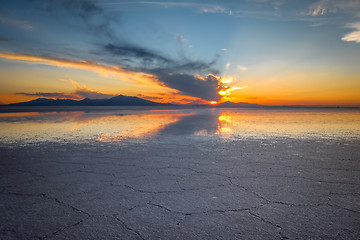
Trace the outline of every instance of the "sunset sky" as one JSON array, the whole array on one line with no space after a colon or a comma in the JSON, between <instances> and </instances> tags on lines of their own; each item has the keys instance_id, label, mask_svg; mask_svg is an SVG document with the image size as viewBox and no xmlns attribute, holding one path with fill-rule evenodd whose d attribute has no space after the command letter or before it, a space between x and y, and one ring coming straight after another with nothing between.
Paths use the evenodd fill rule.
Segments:
<instances>
[{"instance_id":1,"label":"sunset sky","mask_svg":"<svg viewBox=\"0 0 360 240\"><path fill-rule=\"evenodd\" d=\"M40 97L80 99L87 98L108 98L120 94L139 97L158 102L185 103L204 103L229 101L254 103L268 105L335 105L360 106L360 0L264 0L210 1L133 1L107 0L101 1L79 0L17 0L0 2L0 103L5 104L35 99Z\"/></svg>"}]
</instances>

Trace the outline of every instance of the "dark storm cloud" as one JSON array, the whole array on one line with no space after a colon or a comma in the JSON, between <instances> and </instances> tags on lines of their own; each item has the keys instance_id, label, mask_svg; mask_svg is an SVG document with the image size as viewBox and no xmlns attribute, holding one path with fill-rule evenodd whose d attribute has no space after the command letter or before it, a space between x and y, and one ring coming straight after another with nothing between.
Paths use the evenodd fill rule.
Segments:
<instances>
[{"instance_id":1,"label":"dark storm cloud","mask_svg":"<svg viewBox=\"0 0 360 240\"><path fill-rule=\"evenodd\" d=\"M202 79L200 79L192 75L184 74L173 74L161 73L157 74L158 80L164 84L168 87L179 90L181 92L186 95L201 98L205 100L218 100L219 98L218 90L219 86L219 82L214 76L210 75L207 76Z\"/></svg>"}]
</instances>

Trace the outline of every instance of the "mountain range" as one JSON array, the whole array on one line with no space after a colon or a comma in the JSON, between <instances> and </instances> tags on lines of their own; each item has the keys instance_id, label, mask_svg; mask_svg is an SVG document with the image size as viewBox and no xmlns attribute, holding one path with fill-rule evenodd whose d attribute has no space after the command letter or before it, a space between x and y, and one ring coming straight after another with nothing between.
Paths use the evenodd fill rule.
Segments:
<instances>
[{"instance_id":1,"label":"mountain range","mask_svg":"<svg viewBox=\"0 0 360 240\"><path fill-rule=\"evenodd\" d=\"M86 98L82 100L62 99L56 99L40 98L26 102L22 102L10 104L7 106L173 106L173 104L165 103L159 103L151 101L136 97L130 96L119 95L108 99L92 99Z\"/></svg>"},{"instance_id":2,"label":"mountain range","mask_svg":"<svg viewBox=\"0 0 360 240\"><path fill-rule=\"evenodd\" d=\"M147 100L138 97L130 96L119 95L108 99L92 99L86 98L81 100L63 99L58 99L38 98L34 100L29 101L9 104L5 106L168 106L201 107L248 107L262 107L262 105L246 103L245 102L241 103L224 102L216 105L204 104L180 104L160 103Z\"/></svg>"}]
</instances>

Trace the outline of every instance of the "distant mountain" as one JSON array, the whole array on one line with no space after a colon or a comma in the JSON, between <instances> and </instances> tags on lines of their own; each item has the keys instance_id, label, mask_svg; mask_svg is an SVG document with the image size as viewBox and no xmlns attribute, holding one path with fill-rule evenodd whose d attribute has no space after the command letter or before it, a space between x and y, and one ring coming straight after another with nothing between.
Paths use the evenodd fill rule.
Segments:
<instances>
[{"instance_id":1,"label":"distant mountain","mask_svg":"<svg viewBox=\"0 0 360 240\"><path fill-rule=\"evenodd\" d=\"M56 100L44 98L40 98L26 102L23 102L11 104L8 104L8 106L77 106L79 102L79 101L67 99L56 99Z\"/></svg>"},{"instance_id":2,"label":"distant mountain","mask_svg":"<svg viewBox=\"0 0 360 240\"><path fill-rule=\"evenodd\" d=\"M62 99L58 99L54 100L55 99L40 98L26 102L15 103L13 104L9 104L9 106L173 106L173 104L163 103L159 103L151 101L136 97L130 96L119 95L108 99L88 99L88 98L81 100Z\"/></svg>"}]
</instances>

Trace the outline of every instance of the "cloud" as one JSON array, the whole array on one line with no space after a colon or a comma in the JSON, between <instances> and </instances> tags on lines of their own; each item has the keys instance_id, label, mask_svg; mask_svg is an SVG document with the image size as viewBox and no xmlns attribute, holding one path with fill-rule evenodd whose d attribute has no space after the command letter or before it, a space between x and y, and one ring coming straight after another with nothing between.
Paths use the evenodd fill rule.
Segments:
<instances>
[{"instance_id":1,"label":"cloud","mask_svg":"<svg viewBox=\"0 0 360 240\"><path fill-rule=\"evenodd\" d=\"M123 80L135 80L151 81L154 77L153 75L145 73L139 72L135 72L128 70L124 69L120 66L104 65L91 60L72 60L60 58L48 57L44 57L33 55L23 54L4 52L0 52L0 58L12 60L24 61L28 63L49 65L53 66L71 68L80 69L95 72L102 76L108 76L111 74L115 74Z\"/></svg>"},{"instance_id":2,"label":"cloud","mask_svg":"<svg viewBox=\"0 0 360 240\"><path fill-rule=\"evenodd\" d=\"M5 42L10 40L6 38L1 38L0 36L0 42Z\"/></svg>"},{"instance_id":3,"label":"cloud","mask_svg":"<svg viewBox=\"0 0 360 240\"><path fill-rule=\"evenodd\" d=\"M210 62L196 61L195 61L187 59L179 60L178 62L174 62L165 66L160 66L159 68L147 69L150 73L157 75L159 73L169 73L174 74L178 73L179 74L185 73L193 75L200 74L206 74L210 73L214 74L218 74L219 72L218 70L213 68L213 67L217 60L217 58Z\"/></svg>"},{"instance_id":4,"label":"cloud","mask_svg":"<svg viewBox=\"0 0 360 240\"><path fill-rule=\"evenodd\" d=\"M76 91L72 93L73 95L78 96L82 98L99 99L110 98L116 96L116 95L105 93L104 93L98 91L92 90L88 88L84 85L80 85L80 84L70 79L71 80L67 80L70 81L73 86L75 86L76 90Z\"/></svg>"},{"instance_id":5,"label":"cloud","mask_svg":"<svg viewBox=\"0 0 360 240\"><path fill-rule=\"evenodd\" d=\"M75 97L71 94L62 93L56 92L38 92L34 93L18 92L19 93L14 93L18 95L33 96L49 98L62 98L75 99L79 99L77 98L73 98Z\"/></svg>"},{"instance_id":6,"label":"cloud","mask_svg":"<svg viewBox=\"0 0 360 240\"><path fill-rule=\"evenodd\" d=\"M318 0L310 6L308 13L306 15L316 16L320 16L331 13L335 13L342 12L348 14L346 15L352 14L356 14L354 15L359 16L360 5L360 1L356 0L340 0L342 1L336 0Z\"/></svg>"},{"instance_id":7,"label":"cloud","mask_svg":"<svg viewBox=\"0 0 360 240\"><path fill-rule=\"evenodd\" d=\"M73 16L79 17L86 25L87 29L94 33L98 36L105 36L112 39L116 39L113 29L110 27L112 22L120 23L117 15L110 14L108 13L104 14L104 9L94 0L48 0L44 2L40 0L37 0L40 6L55 16L58 15L64 19L63 12L65 11L69 13Z\"/></svg>"},{"instance_id":8,"label":"cloud","mask_svg":"<svg viewBox=\"0 0 360 240\"><path fill-rule=\"evenodd\" d=\"M312 9L311 14L313 16L324 15L326 10L325 8L320 5L319 5L314 9Z\"/></svg>"},{"instance_id":9,"label":"cloud","mask_svg":"<svg viewBox=\"0 0 360 240\"><path fill-rule=\"evenodd\" d=\"M347 24L346 27L348 28L352 28L356 30L345 35L342 39L342 40L347 41L352 41L360 43L360 22L358 22L356 23Z\"/></svg>"},{"instance_id":10,"label":"cloud","mask_svg":"<svg viewBox=\"0 0 360 240\"><path fill-rule=\"evenodd\" d=\"M176 34L176 39L179 43L183 44L185 42L184 37L182 34L178 34L177 36Z\"/></svg>"},{"instance_id":11,"label":"cloud","mask_svg":"<svg viewBox=\"0 0 360 240\"><path fill-rule=\"evenodd\" d=\"M12 18L0 17L0 23L3 24L11 26L13 26L21 28L25 30L32 30L33 27L29 24L29 22L25 20L21 20Z\"/></svg>"},{"instance_id":12,"label":"cloud","mask_svg":"<svg viewBox=\"0 0 360 240\"><path fill-rule=\"evenodd\" d=\"M247 71L247 67L246 66L238 65L237 68L239 70L242 72L246 72Z\"/></svg>"},{"instance_id":13,"label":"cloud","mask_svg":"<svg viewBox=\"0 0 360 240\"><path fill-rule=\"evenodd\" d=\"M206 13L228 13L230 16L232 13L232 11L230 10L228 10L223 7L219 5L205 5L201 7L201 12Z\"/></svg>"},{"instance_id":14,"label":"cloud","mask_svg":"<svg viewBox=\"0 0 360 240\"><path fill-rule=\"evenodd\" d=\"M186 74L173 74L161 73L156 76L158 76L158 80L166 86L175 89L179 90L183 94L208 100L219 100L220 96L218 93L219 89L219 78L211 74L204 77L195 76Z\"/></svg>"},{"instance_id":15,"label":"cloud","mask_svg":"<svg viewBox=\"0 0 360 240\"><path fill-rule=\"evenodd\" d=\"M107 52L120 57L123 58L134 58L139 59L146 62L150 61L153 62L170 63L173 61L172 60L160 54L150 50L140 47L132 45L128 45L124 44L120 45L108 44L104 46L104 48Z\"/></svg>"},{"instance_id":16,"label":"cloud","mask_svg":"<svg viewBox=\"0 0 360 240\"><path fill-rule=\"evenodd\" d=\"M192 2L175 2L147 1L141 1L137 2L133 1L135 2L111 3L108 4L140 4L155 5L160 6L165 8L176 7L188 8L195 9L200 12L203 13L223 13L232 15L230 14L231 10L217 4L204 3Z\"/></svg>"},{"instance_id":17,"label":"cloud","mask_svg":"<svg viewBox=\"0 0 360 240\"><path fill-rule=\"evenodd\" d=\"M115 96L117 96L112 94L104 93L90 89L85 86L82 86L78 83L70 79L71 80L62 80L65 81L69 81L76 89L75 91L71 93L55 92L41 92L31 93L21 92L15 93L19 95L32 96L56 99L63 99L63 98L76 100L80 100L85 98L96 99L101 99L110 98Z\"/></svg>"},{"instance_id":18,"label":"cloud","mask_svg":"<svg viewBox=\"0 0 360 240\"><path fill-rule=\"evenodd\" d=\"M138 97L148 100L152 100L150 101L155 100L163 100L163 97L149 96L148 96L141 94L137 94L137 98Z\"/></svg>"},{"instance_id":19,"label":"cloud","mask_svg":"<svg viewBox=\"0 0 360 240\"><path fill-rule=\"evenodd\" d=\"M231 64L229 61L228 64L227 62L225 66L225 70L226 72L229 68Z\"/></svg>"},{"instance_id":20,"label":"cloud","mask_svg":"<svg viewBox=\"0 0 360 240\"><path fill-rule=\"evenodd\" d=\"M119 62L123 63L130 64L133 71L139 71L157 75L159 73L186 73L195 75L196 74L207 74L209 73L218 74L218 70L214 69L214 66L219 58L218 54L212 61L208 62L193 60L183 57L180 59L174 59L164 55L160 52L133 45L125 44L121 44L117 45L109 43L109 44L104 45L105 52L117 57Z\"/></svg>"},{"instance_id":21,"label":"cloud","mask_svg":"<svg viewBox=\"0 0 360 240\"><path fill-rule=\"evenodd\" d=\"M247 84L246 86L240 87L231 87L224 89L220 91L219 92L220 95L223 96L228 96L232 94L232 91L244 89L248 87Z\"/></svg>"}]
</instances>

